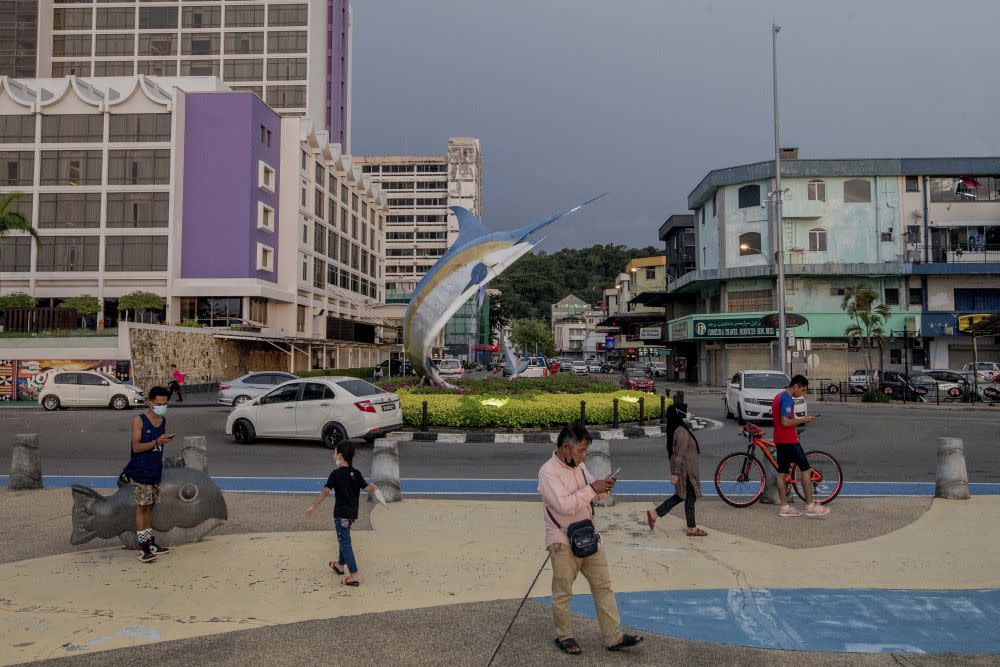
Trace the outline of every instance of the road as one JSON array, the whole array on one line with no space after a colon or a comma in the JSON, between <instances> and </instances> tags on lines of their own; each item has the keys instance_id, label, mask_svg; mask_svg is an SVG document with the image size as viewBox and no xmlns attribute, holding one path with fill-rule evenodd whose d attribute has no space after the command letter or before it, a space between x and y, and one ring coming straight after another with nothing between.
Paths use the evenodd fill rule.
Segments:
<instances>
[{"instance_id":1,"label":"road","mask_svg":"<svg viewBox=\"0 0 1000 667\"><path fill-rule=\"evenodd\" d=\"M803 434L805 447L827 450L841 461L847 481L934 481L937 436L952 436L964 439L970 482L1000 482L1000 414L977 411L952 411L831 403L811 403L811 413L821 415ZM46 475L117 475L127 459L131 413L79 409L49 413L33 409L0 408L0 474L8 474L15 433L39 433ZM272 442L243 446L231 442L223 433L227 409L222 407L174 408L169 415L170 429L179 435L166 452L177 451L183 435L204 435L208 438L210 472L218 476L324 477L331 466L330 453L318 443ZM551 450L542 444L511 445L407 443L400 450L401 474L408 478L471 478L532 479ZM612 453L615 467L622 466L621 479L641 480L662 479L665 474L665 449L662 437L613 442ZM702 480L710 481L715 466L724 454L745 447L734 421L725 421L716 429L697 432L702 451ZM696 414L721 420L721 399L718 395L688 394L689 409ZM371 448L362 446L355 465L367 472Z\"/></svg>"}]
</instances>

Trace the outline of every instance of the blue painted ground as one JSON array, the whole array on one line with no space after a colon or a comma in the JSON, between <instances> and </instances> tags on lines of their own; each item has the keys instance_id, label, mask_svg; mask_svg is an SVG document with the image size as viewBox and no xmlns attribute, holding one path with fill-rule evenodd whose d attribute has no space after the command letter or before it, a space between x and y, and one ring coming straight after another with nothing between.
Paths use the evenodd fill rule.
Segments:
<instances>
[{"instance_id":1,"label":"blue painted ground","mask_svg":"<svg viewBox=\"0 0 1000 667\"><path fill-rule=\"evenodd\" d=\"M402 493L420 495L537 495L537 479L457 479L403 478L401 482ZM314 493L321 488L326 478L280 477L213 477L224 492ZM935 483L877 482L845 482L840 497L904 496L934 496ZM674 488L667 482L650 480L620 480L615 487L617 497L642 496L670 496ZM64 488L76 484L99 488L114 488L117 477L107 476L44 476L44 485L50 488ZM969 483L972 495L1000 495L1000 483ZM709 497L717 497L713 482L702 482L702 492ZM0 475L0 484L7 486L8 475Z\"/></svg>"},{"instance_id":2,"label":"blue painted ground","mask_svg":"<svg viewBox=\"0 0 1000 667\"><path fill-rule=\"evenodd\" d=\"M646 631L693 640L772 649L836 652L866 652L1000 654L1000 590L943 590L809 589L780 590L768 589L718 589L691 591L659 591L616 594L623 625ZM596 617L591 596L576 595L571 602L572 612L592 618ZM551 603L551 598L539 598L538 602Z\"/></svg>"}]
</instances>

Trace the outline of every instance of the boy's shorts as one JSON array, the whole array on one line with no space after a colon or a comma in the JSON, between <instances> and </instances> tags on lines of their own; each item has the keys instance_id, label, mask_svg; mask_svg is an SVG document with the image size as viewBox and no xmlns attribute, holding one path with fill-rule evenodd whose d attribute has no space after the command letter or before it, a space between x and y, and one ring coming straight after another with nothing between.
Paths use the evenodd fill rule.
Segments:
<instances>
[{"instance_id":1,"label":"boy's shorts","mask_svg":"<svg viewBox=\"0 0 1000 667\"><path fill-rule=\"evenodd\" d=\"M160 484L149 485L132 482L132 488L133 494L136 504L142 506L153 505L159 500L160 492Z\"/></svg>"},{"instance_id":2,"label":"boy's shorts","mask_svg":"<svg viewBox=\"0 0 1000 667\"><path fill-rule=\"evenodd\" d=\"M800 471L810 470L810 465L802 448L799 442L794 444L776 444L776 450L779 474L788 474L791 466L794 463Z\"/></svg>"}]
</instances>

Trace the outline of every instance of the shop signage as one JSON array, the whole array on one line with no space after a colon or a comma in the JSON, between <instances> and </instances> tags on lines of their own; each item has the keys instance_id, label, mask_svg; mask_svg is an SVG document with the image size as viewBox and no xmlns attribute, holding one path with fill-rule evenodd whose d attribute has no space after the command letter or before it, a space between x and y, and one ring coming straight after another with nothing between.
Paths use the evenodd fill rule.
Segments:
<instances>
[{"instance_id":1,"label":"shop signage","mask_svg":"<svg viewBox=\"0 0 1000 667\"><path fill-rule=\"evenodd\" d=\"M642 327L640 330L640 340L659 340L661 337L662 327Z\"/></svg>"},{"instance_id":2,"label":"shop signage","mask_svg":"<svg viewBox=\"0 0 1000 667\"><path fill-rule=\"evenodd\" d=\"M610 351L615 349L615 337L606 337L605 342L605 349Z\"/></svg>"},{"instance_id":3,"label":"shop signage","mask_svg":"<svg viewBox=\"0 0 1000 667\"><path fill-rule=\"evenodd\" d=\"M671 323L670 328L670 340L677 341L685 340L688 338L687 333L687 322L683 320Z\"/></svg>"},{"instance_id":4,"label":"shop signage","mask_svg":"<svg viewBox=\"0 0 1000 667\"><path fill-rule=\"evenodd\" d=\"M704 319L693 319L693 331L695 339L736 338L747 338L776 337L776 332L774 327L763 325L760 317L734 317L730 318Z\"/></svg>"}]
</instances>

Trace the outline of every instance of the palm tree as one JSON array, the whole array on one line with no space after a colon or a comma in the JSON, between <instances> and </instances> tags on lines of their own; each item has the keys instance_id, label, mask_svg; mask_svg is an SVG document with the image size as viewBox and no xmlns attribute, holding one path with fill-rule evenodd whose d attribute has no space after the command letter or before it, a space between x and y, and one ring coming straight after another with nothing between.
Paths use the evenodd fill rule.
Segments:
<instances>
[{"instance_id":1,"label":"palm tree","mask_svg":"<svg viewBox=\"0 0 1000 667\"><path fill-rule=\"evenodd\" d=\"M891 313L889 307L881 301L878 293L865 283L861 283L846 288L841 305L842 309L852 321L845 329L845 336L864 350L864 360L868 382L867 394L877 392L874 381L874 366L871 354L872 349L876 344L881 348L886 339L885 325Z\"/></svg>"},{"instance_id":2,"label":"palm tree","mask_svg":"<svg viewBox=\"0 0 1000 667\"><path fill-rule=\"evenodd\" d=\"M21 192L11 192L3 195L0 199L0 237L6 236L12 231L24 231L31 235L34 239L36 243L40 243L40 237L28 219L20 212L13 208L14 201L26 195Z\"/></svg>"}]
</instances>

